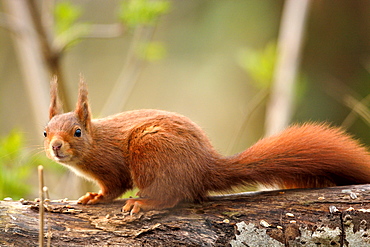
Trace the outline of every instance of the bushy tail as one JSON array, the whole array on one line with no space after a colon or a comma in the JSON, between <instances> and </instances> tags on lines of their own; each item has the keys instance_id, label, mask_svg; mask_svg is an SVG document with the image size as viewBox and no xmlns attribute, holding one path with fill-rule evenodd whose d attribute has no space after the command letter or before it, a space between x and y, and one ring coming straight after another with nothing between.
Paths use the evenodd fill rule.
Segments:
<instances>
[{"instance_id":1,"label":"bushy tail","mask_svg":"<svg viewBox=\"0 0 370 247\"><path fill-rule=\"evenodd\" d=\"M342 185L370 183L370 154L360 143L349 136L340 129L330 127L324 124L305 124L301 126L295 125L287 129L278 135L263 139L245 151L232 157L226 158L227 165L223 167L225 176L229 182L225 187L230 187L240 184L261 184L269 186L277 186L281 188L307 188L324 187L336 185Z\"/></svg>"}]
</instances>

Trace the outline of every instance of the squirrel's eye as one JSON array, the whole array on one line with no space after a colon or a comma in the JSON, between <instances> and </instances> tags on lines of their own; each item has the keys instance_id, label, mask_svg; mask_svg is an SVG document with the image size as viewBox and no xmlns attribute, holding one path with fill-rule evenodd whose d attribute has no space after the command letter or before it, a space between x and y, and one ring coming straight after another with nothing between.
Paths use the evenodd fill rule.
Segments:
<instances>
[{"instance_id":1,"label":"squirrel's eye","mask_svg":"<svg viewBox=\"0 0 370 247\"><path fill-rule=\"evenodd\" d=\"M45 130L43 133L44 137L47 137L47 132Z\"/></svg>"},{"instance_id":2,"label":"squirrel's eye","mask_svg":"<svg viewBox=\"0 0 370 247\"><path fill-rule=\"evenodd\" d=\"M81 133L81 129L76 129L74 135L76 137L81 137L82 131Z\"/></svg>"}]
</instances>

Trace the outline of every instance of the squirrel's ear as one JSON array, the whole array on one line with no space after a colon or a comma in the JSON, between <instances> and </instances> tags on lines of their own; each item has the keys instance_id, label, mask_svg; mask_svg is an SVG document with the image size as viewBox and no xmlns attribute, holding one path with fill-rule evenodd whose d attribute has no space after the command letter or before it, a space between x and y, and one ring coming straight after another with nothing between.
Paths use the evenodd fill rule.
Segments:
<instances>
[{"instance_id":1,"label":"squirrel's ear","mask_svg":"<svg viewBox=\"0 0 370 247\"><path fill-rule=\"evenodd\" d=\"M89 130L91 122L91 115L90 108L88 102L88 95L87 84L86 84L82 75L80 75L79 91L77 103L76 107L75 112L78 117L80 121L89 132Z\"/></svg>"},{"instance_id":2,"label":"squirrel's ear","mask_svg":"<svg viewBox=\"0 0 370 247\"><path fill-rule=\"evenodd\" d=\"M49 110L49 120L55 116L60 114L64 112L62 112L62 107L58 97L58 93L57 86L58 88L57 81L57 76L53 76L53 77L50 83L50 98L51 98Z\"/></svg>"}]
</instances>

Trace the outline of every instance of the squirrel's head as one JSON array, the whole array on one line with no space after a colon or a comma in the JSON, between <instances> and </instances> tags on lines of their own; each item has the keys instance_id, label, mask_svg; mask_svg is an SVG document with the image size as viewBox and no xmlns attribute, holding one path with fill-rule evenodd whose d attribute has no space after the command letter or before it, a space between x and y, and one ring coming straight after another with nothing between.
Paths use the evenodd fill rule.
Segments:
<instances>
[{"instance_id":1,"label":"squirrel's head","mask_svg":"<svg viewBox=\"0 0 370 247\"><path fill-rule=\"evenodd\" d=\"M78 99L75 110L73 112L63 113L62 107L58 96L57 83L56 77L54 77L51 82L51 91L50 89L51 101L49 111L49 122L45 128L44 133L45 138L44 145L45 150L48 157L58 162L66 164L74 164L79 160L88 147L91 142L91 114L88 102L88 95L87 86L82 77L80 78Z\"/></svg>"}]
</instances>

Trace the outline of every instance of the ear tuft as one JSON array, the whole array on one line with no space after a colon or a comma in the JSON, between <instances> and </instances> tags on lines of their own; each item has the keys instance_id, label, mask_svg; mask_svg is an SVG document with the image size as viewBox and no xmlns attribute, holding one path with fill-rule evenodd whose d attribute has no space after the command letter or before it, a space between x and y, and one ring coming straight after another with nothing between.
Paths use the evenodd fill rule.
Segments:
<instances>
[{"instance_id":1,"label":"ear tuft","mask_svg":"<svg viewBox=\"0 0 370 247\"><path fill-rule=\"evenodd\" d=\"M63 113L62 108L58 95L58 91L57 76L53 76L50 83L50 99L49 116L49 120L55 116Z\"/></svg>"},{"instance_id":2,"label":"ear tuft","mask_svg":"<svg viewBox=\"0 0 370 247\"><path fill-rule=\"evenodd\" d=\"M88 102L88 94L87 85L82 75L80 75L79 92L75 112L82 125L84 126L87 131L89 131L91 123L91 113L90 108Z\"/></svg>"}]
</instances>

